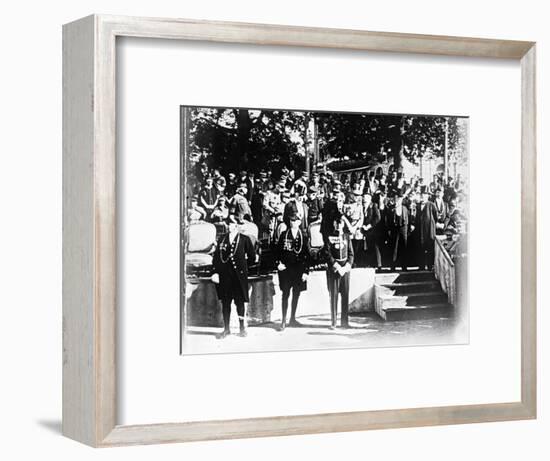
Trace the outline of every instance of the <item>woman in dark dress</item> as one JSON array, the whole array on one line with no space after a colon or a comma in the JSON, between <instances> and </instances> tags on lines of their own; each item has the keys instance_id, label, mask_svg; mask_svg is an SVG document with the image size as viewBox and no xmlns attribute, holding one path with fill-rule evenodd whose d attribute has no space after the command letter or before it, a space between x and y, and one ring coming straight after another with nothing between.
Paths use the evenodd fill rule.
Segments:
<instances>
[{"instance_id":1,"label":"woman in dark dress","mask_svg":"<svg viewBox=\"0 0 550 461\"><path fill-rule=\"evenodd\" d=\"M294 327L300 325L296 320L296 314L300 293L306 289L306 284L308 272L309 246L309 242L306 233L300 229L301 221L298 214L294 213L289 216L290 228L283 232L280 237L278 242L276 255L278 263L277 267L279 278L279 283L282 294L282 318L280 328L282 332L286 326L286 319L288 308L288 301L292 289L292 308L289 326Z\"/></svg>"}]
</instances>

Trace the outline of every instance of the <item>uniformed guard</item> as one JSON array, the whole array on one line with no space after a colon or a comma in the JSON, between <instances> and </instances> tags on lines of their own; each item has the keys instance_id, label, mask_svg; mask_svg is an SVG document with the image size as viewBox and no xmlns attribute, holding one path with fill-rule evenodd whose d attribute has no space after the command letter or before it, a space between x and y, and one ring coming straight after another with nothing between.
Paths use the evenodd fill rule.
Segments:
<instances>
[{"instance_id":1,"label":"uniformed guard","mask_svg":"<svg viewBox=\"0 0 550 461\"><path fill-rule=\"evenodd\" d=\"M340 213L336 213L333 218L329 233L325 236L325 254L327 262L327 270L326 275L330 301L331 321L330 329L336 329L337 319L338 293L341 297L341 328L349 328L348 315L350 273L354 258L353 248L348 234L344 234L344 216Z\"/></svg>"},{"instance_id":2,"label":"uniformed guard","mask_svg":"<svg viewBox=\"0 0 550 461\"><path fill-rule=\"evenodd\" d=\"M214 273L211 278L215 284L218 297L222 304L222 309L224 325L224 331L217 337L222 339L230 334L230 325L231 303L235 302L240 326L240 336L246 336L245 317L245 302L249 302L248 291L248 266L254 263L256 258L254 247L249 237L239 232L236 214L230 214L228 218L228 232L220 237L213 258Z\"/></svg>"},{"instance_id":3,"label":"uniformed guard","mask_svg":"<svg viewBox=\"0 0 550 461\"><path fill-rule=\"evenodd\" d=\"M292 293L291 315L289 323L290 328L300 326L296 319L296 314L300 293L307 289L307 285L309 250L309 242L306 233L301 230L301 221L300 216L296 213L292 213L289 217L290 228L284 231L279 238L276 255L278 262L277 266L279 279L279 284L282 294L282 318L280 327L280 331L284 331L286 326L286 317L288 309L288 302L291 289Z\"/></svg>"}]
</instances>

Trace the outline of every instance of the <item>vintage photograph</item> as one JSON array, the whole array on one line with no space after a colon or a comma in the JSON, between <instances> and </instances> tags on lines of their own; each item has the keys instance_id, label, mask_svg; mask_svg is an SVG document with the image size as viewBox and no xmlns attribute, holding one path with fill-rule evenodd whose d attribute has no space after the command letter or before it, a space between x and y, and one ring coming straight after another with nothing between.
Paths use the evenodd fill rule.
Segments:
<instances>
[{"instance_id":1,"label":"vintage photograph","mask_svg":"<svg viewBox=\"0 0 550 461\"><path fill-rule=\"evenodd\" d=\"M469 167L468 116L334 112L291 109L181 106L180 355L405 346L468 344L469 338L468 251Z\"/></svg>"}]
</instances>

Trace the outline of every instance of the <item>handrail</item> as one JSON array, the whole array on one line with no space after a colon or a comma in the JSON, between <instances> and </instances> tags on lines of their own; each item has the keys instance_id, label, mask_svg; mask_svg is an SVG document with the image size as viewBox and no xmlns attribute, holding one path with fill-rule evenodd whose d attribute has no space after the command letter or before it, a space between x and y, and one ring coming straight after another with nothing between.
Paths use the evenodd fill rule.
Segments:
<instances>
[{"instance_id":1,"label":"handrail","mask_svg":"<svg viewBox=\"0 0 550 461\"><path fill-rule=\"evenodd\" d=\"M451 257L444 246L439 239L436 238L437 245L439 246L445 258L449 264L453 267L455 265Z\"/></svg>"}]
</instances>

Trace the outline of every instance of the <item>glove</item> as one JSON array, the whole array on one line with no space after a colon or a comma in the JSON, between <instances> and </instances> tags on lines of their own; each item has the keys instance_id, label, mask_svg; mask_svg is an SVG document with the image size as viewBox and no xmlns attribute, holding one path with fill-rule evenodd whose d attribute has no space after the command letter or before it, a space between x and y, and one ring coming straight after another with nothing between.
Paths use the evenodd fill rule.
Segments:
<instances>
[{"instance_id":1,"label":"glove","mask_svg":"<svg viewBox=\"0 0 550 461\"><path fill-rule=\"evenodd\" d=\"M306 282L308 278L308 274L304 273L303 275L302 273L302 279L301 277L302 282Z\"/></svg>"},{"instance_id":2,"label":"glove","mask_svg":"<svg viewBox=\"0 0 550 461\"><path fill-rule=\"evenodd\" d=\"M287 268L286 267L283 263L279 263L277 267L277 268L279 271L283 271Z\"/></svg>"},{"instance_id":3,"label":"glove","mask_svg":"<svg viewBox=\"0 0 550 461\"><path fill-rule=\"evenodd\" d=\"M216 273L211 276L211 281L216 284L219 284L219 274Z\"/></svg>"}]
</instances>

